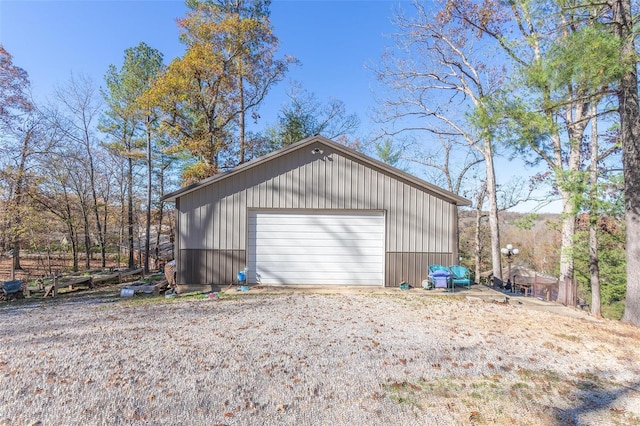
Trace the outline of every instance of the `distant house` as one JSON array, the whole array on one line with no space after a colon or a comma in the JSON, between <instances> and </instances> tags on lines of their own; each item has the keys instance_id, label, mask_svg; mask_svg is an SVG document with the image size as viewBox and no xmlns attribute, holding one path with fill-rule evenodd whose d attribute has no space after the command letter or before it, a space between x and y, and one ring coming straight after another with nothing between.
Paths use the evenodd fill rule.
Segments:
<instances>
[{"instance_id":1,"label":"distant house","mask_svg":"<svg viewBox=\"0 0 640 426\"><path fill-rule=\"evenodd\" d=\"M323 137L314 136L167 195L164 200L176 203L176 230L175 247L178 284L193 289L235 283L239 272L247 269L247 283L269 285L361 285L395 287L402 281L419 286L430 263L455 264L458 258L457 206L471 204L468 200Z\"/></svg>"}]
</instances>

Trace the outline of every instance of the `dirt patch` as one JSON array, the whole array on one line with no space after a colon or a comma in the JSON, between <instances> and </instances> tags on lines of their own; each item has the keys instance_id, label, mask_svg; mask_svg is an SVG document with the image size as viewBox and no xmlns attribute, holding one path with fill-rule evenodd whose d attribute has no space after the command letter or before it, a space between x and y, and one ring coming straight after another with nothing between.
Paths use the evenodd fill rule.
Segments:
<instances>
[{"instance_id":1,"label":"dirt patch","mask_svg":"<svg viewBox=\"0 0 640 426\"><path fill-rule=\"evenodd\" d=\"M320 294L301 292L238 295L231 291L217 299L149 298L120 299L109 297L24 302L0 306L4 325L0 331L0 401L0 424L28 424L39 420L44 424L412 424L525 424L548 425L581 424L635 424L640 421L640 330L621 323L563 316L516 305L447 297L418 297L411 294Z\"/></svg>"}]
</instances>

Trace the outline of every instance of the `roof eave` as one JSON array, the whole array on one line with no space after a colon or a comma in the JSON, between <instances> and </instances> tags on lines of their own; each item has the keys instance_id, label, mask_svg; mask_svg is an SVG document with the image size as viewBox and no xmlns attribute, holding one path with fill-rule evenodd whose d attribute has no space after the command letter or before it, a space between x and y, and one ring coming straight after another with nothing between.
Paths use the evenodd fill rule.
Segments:
<instances>
[{"instance_id":1,"label":"roof eave","mask_svg":"<svg viewBox=\"0 0 640 426\"><path fill-rule=\"evenodd\" d=\"M337 151L366 163L371 166L397 176L403 179L421 187L428 191L436 194L459 206L468 206L472 204L470 200L448 191L380 161L364 155L352 149L321 136L317 135L309 137L289 146L285 147L261 157L235 167L227 171L222 172L198 182L170 193L162 197L161 201L174 201L179 197L220 180L228 178L243 171L257 166L292 151L304 148L306 146L315 143L322 143Z\"/></svg>"}]
</instances>

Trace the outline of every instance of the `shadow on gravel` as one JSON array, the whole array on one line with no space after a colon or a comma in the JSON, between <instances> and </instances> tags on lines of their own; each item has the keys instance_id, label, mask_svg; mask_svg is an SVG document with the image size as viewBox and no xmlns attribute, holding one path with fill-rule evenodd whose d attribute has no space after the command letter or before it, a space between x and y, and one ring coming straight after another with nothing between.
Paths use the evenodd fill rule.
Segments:
<instances>
[{"instance_id":1,"label":"shadow on gravel","mask_svg":"<svg viewBox=\"0 0 640 426\"><path fill-rule=\"evenodd\" d=\"M598 383L597 377L595 380L583 379L576 382L575 384L577 391L574 395L579 404L574 407L566 409L553 409L558 426L582 424L583 419L588 413L600 411L608 408L610 415L609 419L616 419L615 424L640 424L640 418L634 416L622 408L614 406L617 400L626 394L634 392L640 394L640 382L635 383L631 386L617 385L615 386Z\"/></svg>"}]
</instances>

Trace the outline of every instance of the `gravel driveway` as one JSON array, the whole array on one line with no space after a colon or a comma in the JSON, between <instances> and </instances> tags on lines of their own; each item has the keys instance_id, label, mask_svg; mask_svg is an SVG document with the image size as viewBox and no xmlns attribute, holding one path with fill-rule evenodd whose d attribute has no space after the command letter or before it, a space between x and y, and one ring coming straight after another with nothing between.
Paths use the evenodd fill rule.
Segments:
<instances>
[{"instance_id":1,"label":"gravel driveway","mask_svg":"<svg viewBox=\"0 0 640 426\"><path fill-rule=\"evenodd\" d=\"M151 299L37 302L0 305L0 425L95 425L114 424L179 425L255 424L330 425L394 424L399 425L514 424L554 425L575 424L640 424L640 329L615 322L569 317L515 306L454 297L417 297L410 294L291 294L252 295L216 300Z\"/></svg>"}]
</instances>

